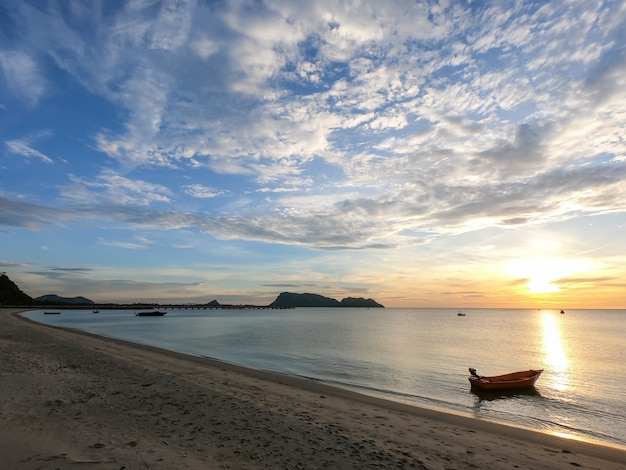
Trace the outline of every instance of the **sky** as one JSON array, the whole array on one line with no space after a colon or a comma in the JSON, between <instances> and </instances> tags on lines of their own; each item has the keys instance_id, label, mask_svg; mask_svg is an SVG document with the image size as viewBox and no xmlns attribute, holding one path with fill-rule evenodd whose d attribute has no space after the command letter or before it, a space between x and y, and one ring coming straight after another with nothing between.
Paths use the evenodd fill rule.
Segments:
<instances>
[{"instance_id":1,"label":"sky","mask_svg":"<svg viewBox=\"0 0 626 470\"><path fill-rule=\"evenodd\" d=\"M269 304L280 292L316 293L340 300L346 296L372 298L388 307L509 308L626 308L626 3L622 1L316 0L0 1L0 269L32 297L48 294L86 297L97 302L141 302Z\"/></svg>"}]
</instances>

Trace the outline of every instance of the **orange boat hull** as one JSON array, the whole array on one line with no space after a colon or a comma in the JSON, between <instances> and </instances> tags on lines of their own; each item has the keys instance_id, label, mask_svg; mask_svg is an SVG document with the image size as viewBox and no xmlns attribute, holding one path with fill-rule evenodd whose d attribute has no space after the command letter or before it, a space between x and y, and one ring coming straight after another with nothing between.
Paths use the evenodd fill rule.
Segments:
<instances>
[{"instance_id":1,"label":"orange boat hull","mask_svg":"<svg viewBox=\"0 0 626 470\"><path fill-rule=\"evenodd\" d=\"M532 387L538 379L543 370L529 370L494 376L471 376L468 379L472 386L484 390L501 390L521 388Z\"/></svg>"}]
</instances>

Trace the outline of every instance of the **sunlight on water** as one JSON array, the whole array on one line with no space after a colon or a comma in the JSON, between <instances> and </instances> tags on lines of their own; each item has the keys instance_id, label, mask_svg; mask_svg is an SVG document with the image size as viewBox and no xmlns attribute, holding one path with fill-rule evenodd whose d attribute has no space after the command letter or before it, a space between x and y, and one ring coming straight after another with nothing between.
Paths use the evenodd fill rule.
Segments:
<instances>
[{"instance_id":1,"label":"sunlight on water","mask_svg":"<svg viewBox=\"0 0 626 470\"><path fill-rule=\"evenodd\" d=\"M557 390L562 391L566 391L569 387L570 380L568 370L569 361L564 349L559 324L554 316L549 313L544 313L541 319L543 327L543 342L546 358L546 362L551 368L553 373L550 375L551 381L550 385Z\"/></svg>"},{"instance_id":2,"label":"sunlight on water","mask_svg":"<svg viewBox=\"0 0 626 470\"><path fill-rule=\"evenodd\" d=\"M571 439L569 440L576 439L581 440L581 436L570 434L572 433L558 432L552 432L551 434L555 436L560 437L566 439Z\"/></svg>"}]
</instances>

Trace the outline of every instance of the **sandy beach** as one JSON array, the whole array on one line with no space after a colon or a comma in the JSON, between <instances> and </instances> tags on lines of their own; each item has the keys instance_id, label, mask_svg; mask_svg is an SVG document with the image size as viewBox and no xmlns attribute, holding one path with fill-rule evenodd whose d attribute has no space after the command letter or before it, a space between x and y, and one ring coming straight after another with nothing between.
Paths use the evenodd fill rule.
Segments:
<instances>
[{"instance_id":1,"label":"sandy beach","mask_svg":"<svg viewBox=\"0 0 626 470\"><path fill-rule=\"evenodd\" d=\"M412 469L595 469L599 470L626 469L625 450L582 442L369 397L303 379L252 370L214 360L198 358L34 323L16 316L17 310L0 308L0 468L11 469L359 469L377 468Z\"/></svg>"}]
</instances>

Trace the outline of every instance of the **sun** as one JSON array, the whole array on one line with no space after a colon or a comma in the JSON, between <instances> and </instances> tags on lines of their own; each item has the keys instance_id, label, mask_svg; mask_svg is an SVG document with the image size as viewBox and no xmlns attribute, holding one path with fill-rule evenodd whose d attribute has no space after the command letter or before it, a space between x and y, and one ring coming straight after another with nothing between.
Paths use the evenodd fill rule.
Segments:
<instances>
[{"instance_id":1,"label":"sun","mask_svg":"<svg viewBox=\"0 0 626 470\"><path fill-rule=\"evenodd\" d=\"M528 289L528 293L533 294L543 294L559 292L560 290L559 286L542 277L537 277L531 279L527 285Z\"/></svg>"},{"instance_id":2,"label":"sun","mask_svg":"<svg viewBox=\"0 0 626 470\"><path fill-rule=\"evenodd\" d=\"M529 294L546 294L559 292L561 289L557 281L573 274L587 270L587 264L584 260L552 257L545 257L543 258L529 258L513 260L509 265L508 270L511 275L517 278L528 279L526 286Z\"/></svg>"}]
</instances>

